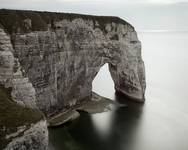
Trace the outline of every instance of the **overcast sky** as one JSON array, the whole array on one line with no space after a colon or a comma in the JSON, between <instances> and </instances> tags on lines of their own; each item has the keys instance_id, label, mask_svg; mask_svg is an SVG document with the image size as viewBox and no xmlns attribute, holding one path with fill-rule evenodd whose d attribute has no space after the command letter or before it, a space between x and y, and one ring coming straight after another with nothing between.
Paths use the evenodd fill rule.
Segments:
<instances>
[{"instance_id":1,"label":"overcast sky","mask_svg":"<svg viewBox=\"0 0 188 150\"><path fill-rule=\"evenodd\" d=\"M24 9L36 10L65 12L76 13L90 14L99 15L105 15L118 16L124 19L129 22L135 26L137 30L188 30L188 0L0 0L0 8Z\"/></svg>"}]
</instances>

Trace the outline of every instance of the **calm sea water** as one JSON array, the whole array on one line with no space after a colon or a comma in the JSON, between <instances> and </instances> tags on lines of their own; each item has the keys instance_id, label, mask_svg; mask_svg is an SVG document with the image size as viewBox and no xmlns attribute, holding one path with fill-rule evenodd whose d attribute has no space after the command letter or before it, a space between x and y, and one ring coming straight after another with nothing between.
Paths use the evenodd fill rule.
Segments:
<instances>
[{"instance_id":1,"label":"calm sea water","mask_svg":"<svg viewBox=\"0 0 188 150\"><path fill-rule=\"evenodd\" d=\"M110 75L108 71L108 66L104 65L93 82L93 87L94 91L103 96L109 97L114 100L123 101L127 103L127 107L116 108L111 112L92 115L82 113L80 118L72 123L68 123L60 127L49 129L50 144L49 149L52 150L188 150L188 51L188 32L147 32L143 33L139 33L139 38L142 43L142 54L145 62L147 83L146 100L145 104L139 104L127 102L125 98L121 97L115 97L113 86L114 86Z\"/></svg>"}]
</instances>

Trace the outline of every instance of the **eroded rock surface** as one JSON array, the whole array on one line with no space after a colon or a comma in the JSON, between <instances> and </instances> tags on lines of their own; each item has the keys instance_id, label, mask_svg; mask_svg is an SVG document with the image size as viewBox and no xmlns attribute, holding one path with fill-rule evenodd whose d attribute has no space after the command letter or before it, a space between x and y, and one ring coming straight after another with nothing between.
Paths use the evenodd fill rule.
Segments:
<instances>
[{"instance_id":1,"label":"eroded rock surface","mask_svg":"<svg viewBox=\"0 0 188 150\"><path fill-rule=\"evenodd\" d=\"M18 61L22 69L22 74L33 86L36 93L36 104L38 108L47 114L53 113L55 111L65 109L79 103L83 100L91 97L92 89L92 82L100 67L107 63L109 64L110 72L114 81L116 90L139 101L144 101L145 83L145 79L144 64L141 57L141 44L137 37L137 33L131 25L119 18L113 17L100 17L69 14L47 13L38 12L1 10L0 15L6 14L7 17L5 21L2 16L0 20L3 27L11 36L12 51L14 56ZM13 20L11 13L14 13L15 17L19 18L16 23L11 23L6 20ZM39 25L36 22L36 18L40 18ZM4 25L6 22L12 25L9 27ZM30 96L34 91L30 90Z\"/></svg>"},{"instance_id":2,"label":"eroded rock surface","mask_svg":"<svg viewBox=\"0 0 188 150\"><path fill-rule=\"evenodd\" d=\"M6 10L2 9L0 12L0 85L5 89L11 88L10 94L11 104L18 105L19 109L34 110L38 112L34 118L40 114L40 110L48 116L56 115L61 112L65 112L79 105L85 101L91 100L92 92L92 82L99 70L105 63L109 63L109 70L112 76L115 86L115 90L140 102L144 102L145 84L145 78L144 63L141 56L141 44L137 37L135 29L127 22L117 17L109 17L91 16L74 14L56 13L28 11ZM28 126L22 130L24 125L27 121L27 118L21 127L20 124L15 132L11 131L4 132L5 130L11 128L6 124L1 130L5 135L3 137L5 142L8 142L6 149L46 149L47 137L46 121L39 119L33 123L29 122ZM1 108L8 105L1 101ZM7 141L6 138L13 137L14 140ZM5 133L10 132L10 135Z\"/></svg>"},{"instance_id":3,"label":"eroded rock surface","mask_svg":"<svg viewBox=\"0 0 188 150\"><path fill-rule=\"evenodd\" d=\"M46 150L48 145L48 135L47 124L44 116L38 109L36 103L35 90L32 84L29 80L28 77L24 77L19 64L18 60L14 57L12 45L10 41L10 37L6 34L2 28L0 30L0 149L7 150Z\"/></svg>"},{"instance_id":4,"label":"eroded rock surface","mask_svg":"<svg viewBox=\"0 0 188 150\"><path fill-rule=\"evenodd\" d=\"M3 150L46 150L48 145L48 136L47 123L43 114L39 111L35 109L24 107L16 103L12 100L11 94L12 88L6 88L2 85L0 85L0 149Z\"/></svg>"},{"instance_id":5,"label":"eroded rock surface","mask_svg":"<svg viewBox=\"0 0 188 150\"><path fill-rule=\"evenodd\" d=\"M5 85L5 87L12 87L12 97L14 101L24 106L31 108L37 108L36 103L35 90L29 80L28 77L24 77L22 71L21 72L21 67L17 58L14 57L13 52L12 43L11 45L10 37L5 33L3 29L0 28L0 83L1 85Z\"/></svg>"}]
</instances>

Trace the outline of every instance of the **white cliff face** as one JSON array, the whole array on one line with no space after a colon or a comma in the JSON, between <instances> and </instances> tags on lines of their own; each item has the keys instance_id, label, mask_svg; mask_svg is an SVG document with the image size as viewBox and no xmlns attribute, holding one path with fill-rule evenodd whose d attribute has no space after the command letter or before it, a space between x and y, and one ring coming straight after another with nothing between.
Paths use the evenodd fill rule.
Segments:
<instances>
[{"instance_id":1,"label":"white cliff face","mask_svg":"<svg viewBox=\"0 0 188 150\"><path fill-rule=\"evenodd\" d=\"M21 67L17 59L15 58L14 58L12 45L10 41L10 37L5 33L3 29L0 28L0 62L1 60L0 67L0 84L4 85L6 87L12 87L12 97L14 101L24 106L25 107L34 108L38 108L36 105L36 103L35 90L27 77L23 77L21 70Z\"/></svg>"},{"instance_id":2,"label":"white cliff face","mask_svg":"<svg viewBox=\"0 0 188 150\"><path fill-rule=\"evenodd\" d=\"M24 77L22 72L21 67L17 59L14 57L12 45L10 41L10 37L5 33L3 29L0 28L0 136L0 149L9 150L46 150L48 145L48 135L47 124L40 112L37 110L30 111L32 110L28 108L37 109L36 101L35 90L32 85L28 78L29 77ZM11 89L10 93L6 93L8 88ZM5 143L9 143L8 144L5 149ZM23 114L27 112L29 114ZM10 101L9 94L11 98Z\"/></svg>"},{"instance_id":3,"label":"white cliff face","mask_svg":"<svg viewBox=\"0 0 188 150\"><path fill-rule=\"evenodd\" d=\"M33 99L32 106L36 102L36 106L46 114L52 114L56 111L60 111L65 110L87 99L90 99L92 91L92 82L100 67L107 63L109 64L110 72L114 81L116 91L142 102L144 101L145 85L145 79L144 64L141 57L141 44L137 37L137 33L131 25L117 18L107 22L108 23L101 24L101 20L93 19L85 19L80 16L71 20L66 18L53 21L47 25L48 29L41 31L32 31L35 25L32 20L26 19L28 32L18 32L12 36L13 52L14 56L18 61L22 70L22 76L24 76L25 80L20 81L20 79L13 80L14 84L12 85L17 85L13 93L13 97L17 97L17 90L20 91L25 84L25 91L29 91L29 99ZM18 94L24 98L26 94ZM24 26L26 22L24 18L23 22ZM36 101L33 96L34 93L36 96ZM19 98L24 103L25 103L23 99ZM42 12L38 14L42 16ZM31 84L27 84L27 82L31 82ZM18 85L22 84L21 87Z\"/></svg>"},{"instance_id":4,"label":"white cliff face","mask_svg":"<svg viewBox=\"0 0 188 150\"><path fill-rule=\"evenodd\" d=\"M107 31L106 35L100 28L94 28L93 21L86 21L82 19L75 19L72 21L65 20L54 22L55 30L34 32L25 34L17 34L15 38L14 45L15 49L14 53L18 58L28 77L36 90L37 102L37 106L44 112L53 112L54 108L63 109L71 106L82 100L91 96L92 86L92 81L102 65L108 63L110 67L110 71L115 84L116 90L133 98L143 101L144 97L145 85L144 64L141 57L141 45L136 33L132 27L128 25L125 25L112 23L105 26Z\"/></svg>"},{"instance_id":5,"label":"white cliff face","mask_svg":"<svg viewBox=\"0 0 188 150\"><path fill-rule=\"evenodd\" d=\"M10 42L10 39L6 34L3 29L0 28L0 83L3 84L9 79L12 79L13 77L14 58L12 51L13 51L12 46Z\"/></svg>"},{"instance_id":6,"label":"white cliff face","mask_svg":"<svg viewBox=\"0 0 188 150\"><path fill-rule=\"evenodd\" d=\"M71 14L55 13L24 11L0 10L0 91L2 86L6 88L12 87L11 96L13 101L22 106L34 109L40 109L45 115L50 116L69 109L85 101L91 100L92 92L92 82L99 70L105 63L109 63L109 70L112 76L115 86L116 91L130 97L135 100L143 103L146 84L145 83L145 76L144 63L141 56L141 44L137 37L137 33L131 25L117 17L104 17L90 16ZM45 121L38 120L38 123L30 124L30 127L23 131L21 126L17 131L6 136L8 138L13 137L7 146L5 150L14 149L46 149L47 141L47 126ZM19 136L13 136L18 134L23 133Z\"/></svg>"}]
</instances>

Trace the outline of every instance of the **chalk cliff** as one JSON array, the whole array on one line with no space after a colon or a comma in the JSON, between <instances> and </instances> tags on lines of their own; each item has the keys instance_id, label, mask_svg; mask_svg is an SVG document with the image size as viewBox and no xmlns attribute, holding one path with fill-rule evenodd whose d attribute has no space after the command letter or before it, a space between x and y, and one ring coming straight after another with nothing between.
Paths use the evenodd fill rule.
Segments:
<instances>
[{"instance_id":1,"label":"chalk cliff","mask_svg":"<svg viewBox=\"0 0 188 150\"><path fill-rule=\"evenodd\" d=\"M137 37L137 34L134 28L128 23L117 17L103 17L82 15L58 13L27 11L0 10L1 40L1 45L9 44L12 47L11 52L6 51L6 61L14 68L18 68L19 73L18 78L11 77L7 71L8 76L4 77L2 73L6 73L1 69L1 77L5 80L9 75L12 80L14 90L13 90L12 94L15 100L19 98L19 102L30 107L36 107L43 111L46 115L53 113L58 110L64 110L73 106L91 97L92 89L92 82L99 70L105 63L109 63L110 72L114 81L116 90L140 102L144 101L145 83L145 79L144 64L141 55L141 44ZM25 96L29 94L28 102L25 102ZM5 34L10 36L10 41L4 37ZM19 90L25 91L20 93Z\"/></svg>"},{"instance_id":2,"label":"chalk cliff","mask_svg":"<svg viewBox=\"0 0 188 150\"><path fill-rule=\"evenodd\" d=\"M10 41L10 37L6 34L2 28L0 30L0 149L7 150L15 150L19 149L28 150L43 150L47 149L48 143L48 135L47 124L46 120L44 116L38 109L36 102L35 90L32 85L28 78L23 76L19 62L13 55L13 50L12 45Z\"/></svg>"},{"instance_id":3,"label":"chalk cliff","mask_svg":"<svg viewBox=\"0 0 188 150\"><path fill-rule=\"evenodd\" d=\"M145 85L145 76L144 63L141 56L141 44L137 37L135 29L127 22L117 17L105 17L84 15L60 13L29 11L8 10L0 9L0 85L4 88L11 88L11 101L13 101L23 108L31 108L39 112L41 111L47 116L52 116L60 112L65 111L73 107L91 99L92 93L92 82L96 75L104 64L108 63L110 72L115 85L115 90L140 102L144 102ZM7 149L18 146L20 141L24 142L24 139L39 139L44 146L38 145L38 149L45 149L47 144L47 132L45 120L38 119L34 124L30 124L30 128L25 131L22 137L18 138L7 145ZM29 147L34 149L31 141ZM43 133L41 128L45 129Z\"/></svg>"}]
</instances>

